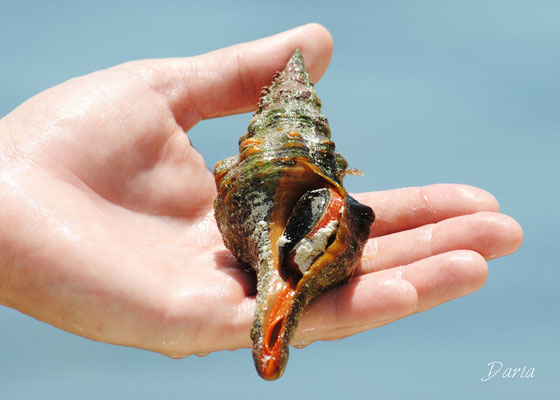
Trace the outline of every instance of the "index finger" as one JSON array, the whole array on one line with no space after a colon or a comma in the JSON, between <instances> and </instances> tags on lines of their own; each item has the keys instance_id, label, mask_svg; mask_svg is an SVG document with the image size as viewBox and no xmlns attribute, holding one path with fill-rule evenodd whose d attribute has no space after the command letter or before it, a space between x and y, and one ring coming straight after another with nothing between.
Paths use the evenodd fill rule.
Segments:
<instances>
[{"instance_id":1,"label":"index finger","mask_svg":"<svg viewBox=\"0 0 560 400\"><path fill-rule=\"evenodd\" d=\"M352 195L359 201L370 206L374 210L376 217L370 233L370 237L375 237L415 228L424 225L434 223L450 218L485 211L499 212L499 205L496 199L489 193L481 189L472 186L455 184L437 184L421 187L414 187L384 191L363 193Z\"/></svg>"}]
</instances>

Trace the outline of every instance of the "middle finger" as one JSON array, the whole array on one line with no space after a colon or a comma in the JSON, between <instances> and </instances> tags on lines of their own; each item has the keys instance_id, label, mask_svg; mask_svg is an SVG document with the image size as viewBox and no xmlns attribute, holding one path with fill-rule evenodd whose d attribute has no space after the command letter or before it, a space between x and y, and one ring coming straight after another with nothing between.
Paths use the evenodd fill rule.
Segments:
<instances>
[{"instance_id":1,"label":"middle finger","mask_svg":"<svg viewBox=\"0 0 560 400\"><path fill-rule=\"evenodd\" d=\"M356 269L355 276L395 267L412 263L431 256L455 250L472 250L482 255L487 260L513 253L518 247L522 237L521 229L516 221L504 214L491 212L479 212L479 213L451 218L435 223L409 230L370 239L364 248L361 264Z\"/></svg>"}]
</instances>

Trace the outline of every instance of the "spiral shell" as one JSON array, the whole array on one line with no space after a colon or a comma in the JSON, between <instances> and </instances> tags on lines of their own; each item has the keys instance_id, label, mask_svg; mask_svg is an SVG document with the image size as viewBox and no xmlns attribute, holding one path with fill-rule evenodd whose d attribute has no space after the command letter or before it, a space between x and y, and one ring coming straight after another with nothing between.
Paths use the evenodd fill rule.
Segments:
<instances>
[{"instance_id":1,"label":"spiral shell","mask_svg":"<svg viewBox=\"0 0 560 400\"><path fill-rule=\"evenodd\" d=\"M302 53L296 49L283 71L277 73L272 84L262 90L260 102L246 133L239 139L239 154L216 163L214 172L218 194L214 204L216 220L226 246L241 261L252 267L257 273L257 305L251 336L253 343L253 355L258 374L268 380L276 379L283 373L288 359L289 344L295 333L298 321L304 307L321 293L349 279L360 257L374 219L373 211L348 195L341 182L348 172L346 160L335 150L327 118L320 112L321 104L304 64Z\"/></svg>"}]
</instances>

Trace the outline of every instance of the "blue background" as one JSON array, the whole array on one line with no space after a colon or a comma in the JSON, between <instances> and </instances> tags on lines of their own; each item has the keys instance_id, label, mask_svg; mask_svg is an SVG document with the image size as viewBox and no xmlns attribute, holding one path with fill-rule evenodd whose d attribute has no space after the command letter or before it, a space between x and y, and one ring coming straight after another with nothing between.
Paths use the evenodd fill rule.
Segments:
<instances>
[{"instance_id":1,"label":"blue background","mask_svg":"<svg viewBox=\"0 0 560 400\"><path fill-rule=\"evenodd\" d=\"M32 95L72 77L134 59L194 55L240 42L248 41L312 21L324 24L334 36L335 48L331 66L317 87L338 148L366 177L348 178L346 183L351 191L368 191L443 182L465 183L485 188L499 199L503 211L520 221L525 233L525 242L517 254L491 262L488 283L479 292L381 328L335 342L318 342L302 350L293 350L286 374L278 382L266 383L256 376L248 349L177 360L140 350L93 342L58 330L5 307L0 308L0 399L80 399L301 398L305 397L382 399L405 398L559 398L559 293L558 230L560 123L560 1L526 1L318 2L160 2L0 2L0 115L4 115ZM246 130L250 114L200 122L188 135L210 165L236 151L237 138ZM485 383L479 381L488 371L487 363L497 360L511 367L535 367L535 379L496 379Z\"/></svg>"}]
</instances>

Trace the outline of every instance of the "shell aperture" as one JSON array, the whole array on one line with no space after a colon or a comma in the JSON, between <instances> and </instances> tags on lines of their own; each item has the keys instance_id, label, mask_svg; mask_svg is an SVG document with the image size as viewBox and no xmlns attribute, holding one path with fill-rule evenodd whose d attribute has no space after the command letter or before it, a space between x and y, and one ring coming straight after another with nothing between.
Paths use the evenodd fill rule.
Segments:
<instances>
[{"instance_id":1,"label":"shell aperture","mask_svg":"<svg viewBox=\"0 0 560 400\"><path fill-rule=\"evenodd\" d=\"M260 376L268 380L277 379L284 371L288 358L289 344L295 333L303 308L321 293L349 279L360 257L374 219L373 211L348 195L342 184L343 176L348 173L346 160L335 150L335 145L330 139L330 129L326 117L320 113L321 104L304 64L302 54L296 49L283 71L276 74L272 85L263 89L258 107L246 133L239 139L239 154L217 163L214 171L218 194L214 204L216 220L226 246L241 261L253 268L257 274L257 306L251 335L255 365Z\"/></svg>"},{"instance_id":2,"label":"shell aperture","mask_svg":"<svg viewBox=\"0 0 560 400\"><path fill-rule=\"evenodd\" d=\"M283 234L278 243L280 255L280 273L284 272L283 277L287 280L290 275L297 276L301 275L307 271L314 260L323 254L334 238L343 206L343 198L333 190L328 188L322 188L306 192L298 201L288 220Z\"/></svg>"}]
</instances>

